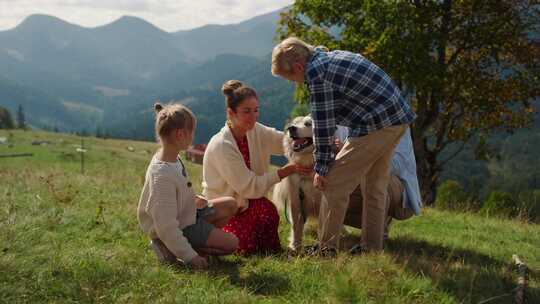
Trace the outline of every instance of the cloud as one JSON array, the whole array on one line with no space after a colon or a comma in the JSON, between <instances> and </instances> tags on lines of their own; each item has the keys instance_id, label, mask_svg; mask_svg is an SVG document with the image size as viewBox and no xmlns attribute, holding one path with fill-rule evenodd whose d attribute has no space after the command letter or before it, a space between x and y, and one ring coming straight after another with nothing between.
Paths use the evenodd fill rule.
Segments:
<instances>
[{"instance_id":1,"label":"cloud","mask_svg":"<svg viewBox=\"0 0 540 304\"><path fill-rule=\"evenodd\" d=\"M38 13L52 15L69 22L88 27L94 27L109 23L125 15L130 15L140 17L167 31L174 31L202 26L208 24L224 24L237 23L258 15L270 12L291 4L294 0L200 0L196 1L190 0L0 0L0 30L13 28L29 15Z\"/></svg>"},{"instance_id":2,"label":"cloud","mask_svg":"<svg viewBox=\"0 0 540 304\"><path fill-rule=\"evenodd\" d=\"M131 12L143 12L149 10L153 1L139 0L118 0L114 1L98 0L66 0L62 1L58 1L60 6L65 6L81 8L92 9L100 9L119 10Z\"/></svg>"}]
</instances>

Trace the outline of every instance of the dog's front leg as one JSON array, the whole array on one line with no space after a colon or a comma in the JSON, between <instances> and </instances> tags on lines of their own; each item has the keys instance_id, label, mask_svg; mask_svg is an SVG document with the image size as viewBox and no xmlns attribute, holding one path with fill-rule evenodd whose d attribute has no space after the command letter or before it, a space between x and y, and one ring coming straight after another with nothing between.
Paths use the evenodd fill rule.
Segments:
<instances>
[{"instance_id":1,"label":"dog's front leg","mask_svg":"<svg viewBox=\"0 0 540 304\"><path fill-rule=\"evenodd\" d=\"M305 219L303 217L303 213L301 210L301 202L299 184L299 178L296 176L291 176L286 180L289 184L287 189L290 189L288 199L290 203L291 225L292 223L291 231L289 248L296 251L302 249L302 242L304 226ZM295 181L294 179L298 179Z\"/></svg>"}]
</instances>

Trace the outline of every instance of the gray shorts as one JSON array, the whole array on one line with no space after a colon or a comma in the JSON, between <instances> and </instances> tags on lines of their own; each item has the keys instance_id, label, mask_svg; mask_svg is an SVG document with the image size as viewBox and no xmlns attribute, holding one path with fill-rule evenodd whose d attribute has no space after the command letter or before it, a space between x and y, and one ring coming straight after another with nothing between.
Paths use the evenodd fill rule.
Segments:
<instances>
[{"instance_id":1,"label":"gray shorts","mask_svg":"<svg viewBox=\"0 0 540 304\"><path fill-rule=\"evenodd\" d=\"M212 207L206 207L201 209L197 209L196 223L186 227L182 230L185 237L186 237L193 248L197 248L206 247L207 242L210 234L213 229L215 229L215 226L206 221L204 218L205 217L215 213L215 209Z\"/></svg>"}]
</instances>

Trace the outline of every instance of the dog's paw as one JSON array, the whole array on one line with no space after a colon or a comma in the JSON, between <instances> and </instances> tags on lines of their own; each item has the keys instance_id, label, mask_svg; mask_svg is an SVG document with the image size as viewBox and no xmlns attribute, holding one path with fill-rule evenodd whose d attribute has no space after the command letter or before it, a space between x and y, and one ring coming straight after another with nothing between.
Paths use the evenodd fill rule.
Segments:
<instances>
[{"instance_id":1,"label":"dog's paw","mask_svg":"<svg viewBox=\"0 0 540 304\"><path fill-rule=\"evenodd\" d=\"M301 245L297 246L294 246L290 245L287 249L287 254L290 256L299 256L303 251L303 247Z\"/></svg>"}]
</instances>

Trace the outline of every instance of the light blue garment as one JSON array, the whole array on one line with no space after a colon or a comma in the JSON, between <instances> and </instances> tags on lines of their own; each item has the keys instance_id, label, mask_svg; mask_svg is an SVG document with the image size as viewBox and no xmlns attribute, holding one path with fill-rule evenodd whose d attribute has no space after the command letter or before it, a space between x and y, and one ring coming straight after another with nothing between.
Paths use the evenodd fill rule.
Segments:
<instances>
[{"instance_id":1,"label":"light blue garment","mask_svg":"<svg viewBox=\"0 0 540 304\"><path fill-rule=\"evenodd\" d=\"M405 190L404 200L403 202L404 206L413 210L417 215L420 214L422 203L417 174L415 157L411 135L410 128L407 128L395 149L394 153L391 160L391 173L399 177L403 183Z\"/></svg>"},{"instance_id":2,"label":"light blue garment","mask_svg":"<svg viewBox=\"0 0 540 304\"><path fill-rule=\"evenodd\" d=\"M391 160L391 174L398 176L404 185L403 202L403 206L412 209L417 215L421 213L422 203L416 168L416 163L410 130L408 127L396 147ZM335 136L344 142L348 135L348 128L342 126L338 126Z\"/></svg>"}]
</instances>

